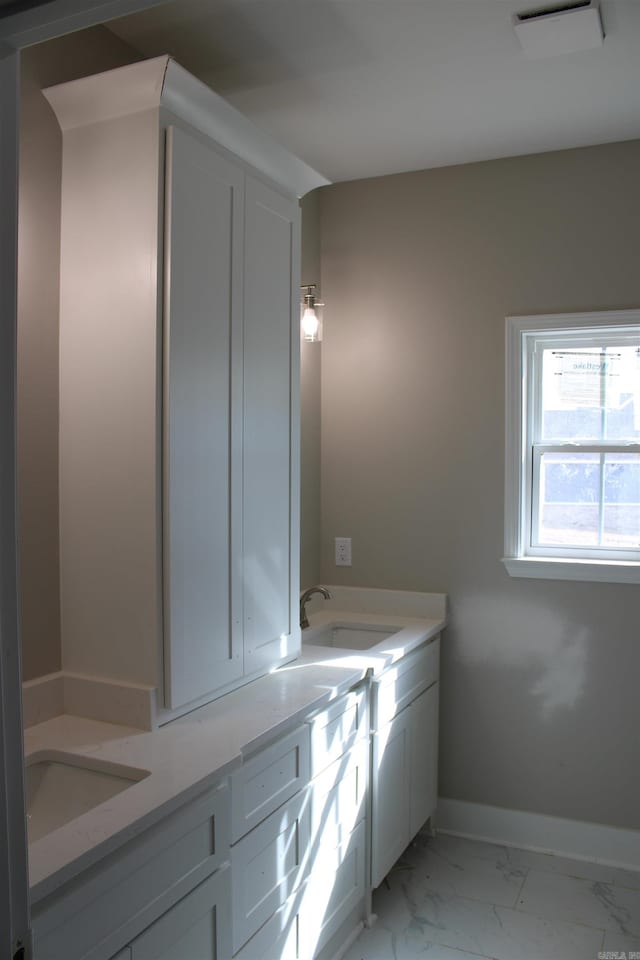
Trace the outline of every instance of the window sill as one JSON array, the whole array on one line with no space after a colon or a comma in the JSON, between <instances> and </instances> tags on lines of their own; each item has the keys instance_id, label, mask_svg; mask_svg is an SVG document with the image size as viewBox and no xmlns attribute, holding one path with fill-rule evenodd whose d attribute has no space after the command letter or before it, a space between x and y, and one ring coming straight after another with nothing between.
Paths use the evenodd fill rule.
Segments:
<instances>
[{"instance_id":1,"label":"window sill","mask_svg":"<svg viewBox=\"0 0 640 960\"><path fill-rule=\"evenodd\" d=\"M520 578L528 578L595 582L640 583L640 562L587 560L555 558L519 557L506 557L501 560L510 576Z\"/></svg>"}]
</instances>

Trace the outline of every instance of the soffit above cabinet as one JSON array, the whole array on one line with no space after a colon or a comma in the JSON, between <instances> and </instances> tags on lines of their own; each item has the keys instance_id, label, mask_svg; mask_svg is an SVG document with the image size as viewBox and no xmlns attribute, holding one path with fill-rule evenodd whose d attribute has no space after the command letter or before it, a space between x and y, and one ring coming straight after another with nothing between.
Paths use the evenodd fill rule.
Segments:
<instances>
[{"instance_id":1,"label":"soffit above cabinet","mask_svg":"<svg viewBox=\"0 0 640 960\"><path fill-rule=\"evenodd\" d=\"M327 185L330 181L277 143L205 84L193 76L168 55L158 57L45 89L44 93L52 107L63 131L151 109L164 108L176 114L200 131L261 172L289 193L301 197L317 187Z\"/></svg>"}]
</instances>

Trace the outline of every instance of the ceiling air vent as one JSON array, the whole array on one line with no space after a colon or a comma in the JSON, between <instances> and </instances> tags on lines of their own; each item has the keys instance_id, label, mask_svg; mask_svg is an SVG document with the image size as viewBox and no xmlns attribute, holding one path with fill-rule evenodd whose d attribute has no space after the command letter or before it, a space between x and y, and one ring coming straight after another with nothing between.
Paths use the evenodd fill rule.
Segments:
<instances>
[{"instance_id":1,"label":"ceiling air vent","mask_svg":"<svg viewBox=\"0 0 640 960\"><path fill-rule=\"evenodd\" d=\"M550 7L528 11L513 16L512 20L515 32L527 57L531 59L551 57L595 48L602 45L604 36L599 4L599 0L576 0L576 2L562 3Z\"/></svg>"}]
</instances>

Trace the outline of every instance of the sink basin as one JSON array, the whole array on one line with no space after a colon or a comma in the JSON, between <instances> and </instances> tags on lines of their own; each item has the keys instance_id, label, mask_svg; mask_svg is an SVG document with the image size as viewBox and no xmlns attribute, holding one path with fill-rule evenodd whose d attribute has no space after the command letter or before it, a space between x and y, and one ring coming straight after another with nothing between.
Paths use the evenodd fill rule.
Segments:
<instances>
[{"instance_id":1,"label":"sink basin","mask_svg":"<svg viewBox=\"0 0 640 960\"><path fill-rule=\"evenodd\" d=\"M25 780L28 838L31 843L90 810L148 776L149 771L59 751L40 751L26 758Z\"/></svg>"},{"instance_id":2,"label":"sink basin","mask_svg":"<svg viewBox=\"0 0 640 960\"><path fill-rule=\"evenodd\" d=\"M402 628L398 626L360 623L332 623L310 628L302 632L302 643L316 646L331 647L350 650L368 650L392 636Z\"/></svg>"}]
</instances>

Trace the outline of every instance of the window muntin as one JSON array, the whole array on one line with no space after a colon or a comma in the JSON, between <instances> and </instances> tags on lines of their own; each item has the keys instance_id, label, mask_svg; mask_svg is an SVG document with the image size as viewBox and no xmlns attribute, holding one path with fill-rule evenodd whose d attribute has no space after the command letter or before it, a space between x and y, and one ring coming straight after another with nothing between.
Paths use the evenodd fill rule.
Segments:
<instances>
[{"instance_id":1,"label":"window muntin","mask_svg":"<svg viewBox=\"0 0 640 960\"><path fill-rule=\"evenodd\" d=\"M522 478L523 525L522 542L524 556L640 561L640 326L634 329L599 328L584 330L533 331L523 334L523 430L525 467Z\"/></svg>"}]
</instances>

